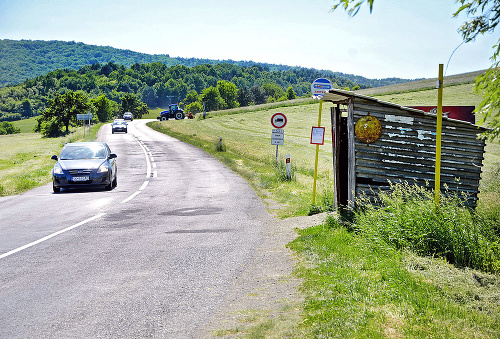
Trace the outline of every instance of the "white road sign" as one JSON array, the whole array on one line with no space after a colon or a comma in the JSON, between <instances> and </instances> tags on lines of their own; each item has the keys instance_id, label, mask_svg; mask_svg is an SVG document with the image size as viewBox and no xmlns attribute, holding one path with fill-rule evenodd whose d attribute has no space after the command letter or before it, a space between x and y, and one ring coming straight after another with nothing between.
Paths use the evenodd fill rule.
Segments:
<instances>
[{"instance_id":1,"label":"white road sign","mask_svg":"<svg viewBox=\"0 0 500 339\"><path fill-rule=\"evenodd\" d=\"M311 88L312 97L317 99L321 99L325 93L332 89L332 85L330 81L328 79L322 78L318 78L312 83Z\"/></svg>"},{"instance_id":2,"label":"white road sign","mask_svg":"<svg viewBox=\"0 0 500 339\"><path fill-rule=\"evenodd\" d=\"M273 145L283 145L284 143L284 130L282 129L274 129L272 130L271 143Z\"/></svg>"},{"instance_id":3,"label":"white road sign","mask_svg":"<svg viewBox=\"0 0 500 339\"><path fill-rule=\"evenodd\" d=\"M282 113L276 113L272 116L271 121L271 123L273 127L277 128L277 129L285 127L287 120L286 116Z\"/></svg>"},{"instance_id":4,"label":"white road sign","mask_svg":"<svg viewBox=\"0 0 500 339\"><path fill-rule=\"evenodd\" d=\"M77 114L77 120L92 120L92 114L90 113L86 114Z\"/></svg>"}]
</instances>

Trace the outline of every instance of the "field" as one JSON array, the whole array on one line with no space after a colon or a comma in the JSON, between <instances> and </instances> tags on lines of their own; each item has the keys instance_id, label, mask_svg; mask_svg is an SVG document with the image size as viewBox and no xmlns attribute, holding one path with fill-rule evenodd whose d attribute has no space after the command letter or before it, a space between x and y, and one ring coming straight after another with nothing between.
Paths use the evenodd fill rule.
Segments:
<instances>
[{"instance_id":1,"label":"field","mask_svg":"<svg viewBox=\"0 0 500 339\"><path fill-rule=\"evenodd\" d=\"M40 134L32 132L35 122L35 118L15 122L16 127L21 129L21 134L4 135L0 135L0 196L4 196L18 194L51 181L51 171L55 161L50 159L52 155L58 154L65 143L69 142L90 140L94 139L100 125L94 126L91 134L84 137L81 128L74 129L72 133L65 137L57 138L43 138Z\"/></svg>"}]
</instances>

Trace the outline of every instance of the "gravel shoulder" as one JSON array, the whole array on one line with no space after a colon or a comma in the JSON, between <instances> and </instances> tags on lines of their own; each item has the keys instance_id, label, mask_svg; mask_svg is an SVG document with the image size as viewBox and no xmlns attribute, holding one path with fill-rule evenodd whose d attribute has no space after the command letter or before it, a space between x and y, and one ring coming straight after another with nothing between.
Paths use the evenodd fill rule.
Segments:
<instances>
[{"instance_id":1,"label":"gravel shoulder","mask_svg":"<svg viewBox=\"0 0 500 339\"><path fill-rule=\"evenodd\" d=\"M264 225L263 240L250 263L237 278L233 286L227 293L226 301L213 318L207 321L200 334L200 338L234 338L243 336L259 328L271 329L277 338L294 336L292 332L300 321L302 297L298 289L301 281L292 274L294 268L297 262L292 252L285 246L297 237L296 228L305 228L324 223L327 213L314 215L279 219L270 215Z\"/></svg>"}]
</instances>

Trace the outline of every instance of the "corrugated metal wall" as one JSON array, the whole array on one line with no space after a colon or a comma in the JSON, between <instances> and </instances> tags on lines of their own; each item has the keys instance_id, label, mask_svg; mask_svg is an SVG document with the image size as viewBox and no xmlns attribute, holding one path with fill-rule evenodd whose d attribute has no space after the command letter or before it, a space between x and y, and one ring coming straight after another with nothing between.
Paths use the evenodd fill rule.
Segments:
<instances>
[{"instance_id":1,"label":"corrugated metal wall","mask_svg":"<svg viewBox=\"0 0 500 339\"><path fill-rule=\"evenodd\" d=\"M382 134L377 141L369 145L363 143L358 139L354 137L355 149L356 197L363 193L370 195L379 188L389 189L388 180L395 182L406 181L411 184L426 185L434 189L435 143L436 118L419 112L398 108L397 106L355 97L353 113L354 123L360 118L369 114L377 118L382 123ZM443 119L441 179L442 190L447 186L449 190L456 192L464 192L468 194L468 203L473 207L477 199L484 149L484 141L478 140L476 135L480 132L476 126L452 120Z\"/></svg>"}]
</instances>

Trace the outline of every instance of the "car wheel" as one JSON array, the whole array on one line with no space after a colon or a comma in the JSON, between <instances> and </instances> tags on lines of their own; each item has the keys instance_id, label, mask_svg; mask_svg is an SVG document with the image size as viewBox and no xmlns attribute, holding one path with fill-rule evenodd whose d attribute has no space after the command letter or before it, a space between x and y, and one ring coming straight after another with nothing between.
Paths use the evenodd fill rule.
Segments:
<instances>
[{"instance_id":1,"label":"car wheel","mask_svg":"<svg viewBox=\"0 0 500 339\"><path fill-rule=\"evenodd\" d=\"M125 130L125 133L127 133L127 130Z\"/></svg>"},{"instance_id":2,"label":"car wheel","mask_svg":"<svg viewBox=\"0 0 500 339\"><path fill-rule=\"evenodd\" d=\"M113 129L112 132L113 135L115 133Z\"/></svg>"},{"instance_id":3,"label":"car wheel","mask_svg":"<svg viewBox=\"0 0 500 339\"><path fill-rule=\"evenodd\" d=\"M177 120L181 120L185 118L185 116L183 112L176 112L175 115L175 119Z\"/></svg>"},{"instance_id":4,"label":"car wheel","mask_svg":"<svg viewBox=\"0 0 500 339\"><path fill-rule=\"evenodd\" d=\"M109 179L109 185L108 183L105 187L105 190L109 191L113 189L113 182L111 178L112 177L107 178Z\"/></svg>"},{"instance_id":5,"label":"car wheel","mask_svg":"<svg viewBox=\"0 0 500 339\"><path fill-rule=\"evenodd\" d=\"M61 189L58 187L56 187L53 183L53 192L56 193L60 193Z\"/></svg>"}]
</instances>

